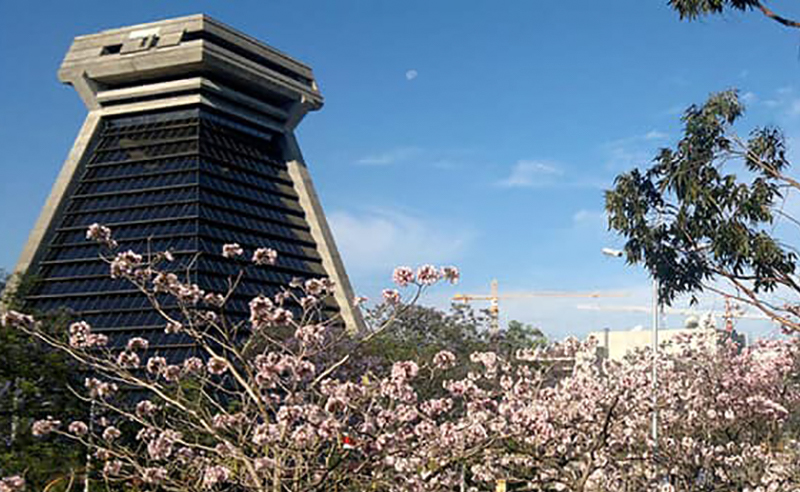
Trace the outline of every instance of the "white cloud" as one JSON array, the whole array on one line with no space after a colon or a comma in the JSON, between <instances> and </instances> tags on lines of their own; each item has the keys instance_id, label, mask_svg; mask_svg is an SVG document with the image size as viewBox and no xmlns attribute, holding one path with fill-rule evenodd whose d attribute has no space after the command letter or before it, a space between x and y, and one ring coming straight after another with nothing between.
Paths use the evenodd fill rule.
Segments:
<instances>
[{"instance_id":1,"label":"white cloud","mask_svg":"<svg viewBox=\"0 0 800 492\"><path fill-rule=\"evenodd\" d=\"M667 84L673 85L679 87L686 87L690 85L689 80L685 77L681 75L675 75L667 78Z\"/></svg>"},{"instance_id":2,"label":"white cloud","mask_svg":"<svg viewBox=\"0 0 800 492\"><path fill-rule=\"evenodd\" d=\"M408 81L414 80L418 77L418 73L416 69L411 69L407 71L406 70L405 76Z\"/></svg>"},{"instance_id":3,"label":"white cloud","mask_svg":"<svg viewBox=\"0 0 800 492\"><path fill-rule=\"evenodd\" d=\"M788 104L788 108L787 110L788 116L793 117L795 117L800 116L800 99L794 99Z\"/></svg>"},{"instance_id":4,"label":"white cloud","mask_svg":"<svg viewBox=\"0 0 800 492\"><path fill-rule=\"evenodd\" d=\"M741 99L744 103L753 105L757 104L773 111L775 115L781 119L784 124L790 123L794 124L800 115L800 98L792 87L782 87L777 89L769 98L761 100L757 95L751 92L747 92L740 96Z\"/></svg>"},{"instance_id":5,"label":"white cloud","mask_svg":"<svg viewBox=\"0 0 800 492\"><path fill-rule=\"evenodd\" d=\"M758 96L754 93L750 91L744 93L740 96L740 100L746 104L755 104L758 100Z\"/></svg>"},{"instance_id":6,"label":"white cloud","mask_svg":"<svg viewBox=\"0 0 800 492\"><path fill-rule=\"evenodd\" d=\"M513 167L510 174L507 178L500 180L497 184L503 187L536 187L553 185L564 173L561 168L552 163L540 161L526 160L519 160Z\"/></svg>"},{"instance_id":7,"label":"white cloud","mask_svg":"<svg viewBox=\"0 0 800 492\"><path fill-rule=\"evenodd\" d=\"M354 276L362 276L380 274L388 279L394 267L401 264L416 265L424 263L455 263L467 248L475 235L469 227L420 217L397 211L379 210L370 210L363 212L336 211L327 216L348 272Z\"/></svg>"},{"instance_id":8,"label":"white cloud","mask_svg":"<svg viewBox=\"0 0 800 492\"><path fill-rule=\"evenodd\" d=\"M656 130L651 130L642 137L646 140L661 140L666 138L669 136L667 133L658 131Z\"/></svg>"},{"instance_id":9,"label":"white cloud","mask_svg":"<svg viewBox=\"0 0 800 492\"><path fill-rule=\"evenodd\" d=\"M685 110L687 105L674 105L662 111L661 115L664 116L672 117L683 114L684 110Z\"/></svg>"},{"instance_id":10,"label":"white cloud","mask_svg":"<svg viewBox=\"0 0 800 492\"><path fill-rule=\"evenodd\" d=\"M400 147L381 153L368 155L356 161L357 164L363 165L380 166L389 165L408 160L419 156L422 152L420 148L416 147Z\"/></svg>"},{"instance_id":11,"label":"white cloud","mask_svg":"<svg viewBox=\"0 0 800 492\"><path fill-rule=\"evenodd\" d=\"M616 172L625 171L648 164L654 158L656 151L657 141L666 139L670 136L667 133L654 129L647 133L619 139L608 142L603 147L608 156L606 162L605 168L610 171Z\"/></svg>"},{"instance_id":12,"label":"white cloud","mask_svg":"<svg viewBox=\"0 0 800 492\"><path fill-rule=\"evenodd\" d=\"M592 225L605 224L606 216L604 211L581 209L574 213L572 219L574 226Z\"/></svg>"}]
</instances>

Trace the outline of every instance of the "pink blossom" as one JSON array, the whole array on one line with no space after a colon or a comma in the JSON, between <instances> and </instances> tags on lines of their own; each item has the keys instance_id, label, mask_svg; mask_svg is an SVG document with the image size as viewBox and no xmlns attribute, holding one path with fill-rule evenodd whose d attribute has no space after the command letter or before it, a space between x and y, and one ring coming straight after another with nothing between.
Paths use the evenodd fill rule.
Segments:
<instances>
[{"instance_id":1,"label":"pink blossom","mask_svg":"<svg viewBox=\"0 0 800 492\"><path fill-rule=\"evenodd\" d=\"M457 284L460 279L460 273L457 267L451 266L445 266L441 268L441 275L445 280L454 285Z\"/></svg>"},{"instance_id":2,"label":"pink blossom","mask_svg":"<svg viewBox=\"0 0 800 492\"><path fill-rule=\"evenodd\" d=\"M138 431L136 437L137 440L145 441L149 441L156 438L159 434L157 430L153 428L149 427L144 427Z\"/></svg>"},{"instance_id":3,"label":"pink blossom","mask_svg":"<svg viewBox=\"0 0 800 492\"><path fill-rule=\"evenodd\" d=\"M280 440L281 432L279 426L274 424L259 424L255 429L252 439L253 443L260 446L277 442Z\"/></svg>"},{"instance_id":4,"label":"pink blossom","mask_svg":"<svg viewBox=\"0 0 800 492\"><path fill-rule=\"evenodd\" d=\"M440 272L432 265L423 265L417 269L416 277L418 284L429 286L435 284L440 278Z\"/></svg>"},{"instance_id":5,"label":"pink blossom","mask_svg":"<svg viewBox=\"0 0 800 492\"><path fill-rule=\"evenodd\" d=\"M217 307L221 307L225 302L225 298L221 294L213 293L207 293L203 299L205 303L211 306Z\"/></svg>"},{"instance_id":6,"label":"pink blossom","mask_svg":"<svg viewBox=\"0 0 800 492\"><path fill-rule=\"evenodd\" d=\"M175 453L176 458L179 463L185 465L190 463L195 456L194 452L191 448L185 447L181 447L176 450Z\"/></svg>"},{"instance_id":7,"label":"pink blossom","mask_svg":"<svg viewBox=\"0 0 800 492\"><path fill-rule=\"evenodd\" d=\"M22 492L25 488L25 481L22 477L18 475L8 477L4 478L0 481L0 492Z\"/></svg>"},{"instance_id":8,"label":"pink blossom","mask_svg":"<svg viewBox=\"0 0 800 492\"><path fill-rule=\"evenodd\" d=\"M46 419L37 421L32 424L32 434L37 437L41 437L51 433L57 429L61 424L60 420L56 420L51 417L47 417Z\"/></svg>"},{"instance_id":9,"label":"pink blossom","mask_svg":"<svg viewBox=\"0 0 800 492\"><path fill-rule=\"evenodd\" d=\"M130 250L117 254L110 266L110 274L112 278L129 277L133 276L136 269L142 265L142 256Z\"/></svg>"},{"instance_id":10,"label":"pink blossom","mask_svg":"<svg viewBox=\"0 0 800 492\"><path fill-rule=\"evenodd\" d=\"M225 373L228 369L228 362L224 358L218 357L212 357L207 364L207 369L210 374L221 375Z\"/></svg>"},{"instance_id":11,"label":"pink blossom","mask_svg":"<svg viewBox=\"0 0 800 492\"><path fill-rule=\"evenodd\" d=\"M212 488L219 483L223 483L229 481L230 477L230 470L223 466L216 465L206 468L203 477L203 482L202 484L204 488Z\"/></svg>"},{"instance_id":12,"label":"pink blossom","mask_svg":"<svg viewBox=\"0 0 800 492\"><path fill-rule=\"evenodd\" d=\"M105 463L103 470L103 474L108 477L115 477L120 475L123 466L123 462L119 460L113 460Z\"/></svg>"},{"instance_id":13,"label":"pink blossom","mask_svg":"<svg viewBox=\"0 0 800 492\"><path fill-rule=\"evenodd\" d=\"M158 408L158 406L148 400L143 400L136 404L136 414L141 418L148 417L154 415Z\"/></svg>"},{"instance_id":14,"label":"pink blossom","mask_svg":"<svg viewBox=\"0 0 800 492\"><path fill-rule=\"evenodd\" d=\"M166 430L148 443L147 448L149 457L154 460L167 460L172 454L174 443L182 437L180 433L170 430Z\"/></svg>"},{"instance_id":15,"label":"pink blossom","mask_svg":"<svg viewBox=\"0 0 800 492\"><path fill-rule=\"evenodd\" d=\"M100 448L94 453L94 457L98 459L99 460L105 461L111 458L112 454L110 450L104 448Z\"/></svg>"},{"instance_id":16,"label":"pink blossom","mask_svg":"<svg viewBox=\"0 0 800 492\"><path fill-rule=\"evenodd\" d=\"M382 292L383 301L390 305L396 305L400 304L401 300L401 296L399 292L395 289L384 289Z\"/></svg>"},{"instance_id":17,"label":"pink blossom","mask_svg":"<svg viewBox=\"0 0 800 492\"><path fill-rule=\"evenodd\" d=\"M92 333L87 337L88 347L102 347L107 345L109 340L107 336L102 334L96 334Z\"/></svg>"},{"instance_id":18,"label":"pink blossom","mask_svg":"<svg viewBox=\"0 0 800 492\"><path fill-rule=\"evenodd\" d=\"M20 313L16 311L8 310L0 316L0 324L5 327L20 327L30 329L34 327L35 321L32 316Z\"/></svg>"},{"instance_id":19,"label":"pink blossom","mask_svg":"<svg viewBox=\"0 0 800 492\"><path fill-rule=\"evenodd\" d=\"M321 279L312 278L305 281L304 288L305 292L309 295L318 296L322 294L325 289L325 285Z\"/></svg>"},{"instance_id":20,"label":"pink blossom","mask_svg":"<svg viewBox=\"0 0 800 492\"><path fill-rule=\"evenodd\" d=\"M254 328L259 329L272 324L272 313L274 305L271 299L263 295L259 295L251 300L249 304L250 312L250 321Z\"/></svg>"},{"instance_id":21,"label":"pink blossom","mask_svg":"<svg viewBox=\"0 0 800 492\"><path fill-rule=\"evenodd\" d=\"M143 469L141 478L145 483L152 484L159 484L166 480L168 475L167 470L162 467L149 467Z\"/></svg>"},{"instance_id":22,"label":"pink blossom","mask_svg":"<svg viewBox=\"0 0 800 492\"><path fill-rule=\"evenodd\" d=\"M95 378L87 378L85 381L85 386L89 391L90 396L93 398L106 398L110 396L118 390L116 383L109 383L101 381Z\"/></svg>"},{"instance_id":23,"label":"pink blossom","mask_svg":"<svg viewBox=\"0 0 800 492\"><path fill-rule=\"evenodd\" d=\"M174 293L179 300L180 301L192 305L196 305L203 297L205 293L198 285L194 284L188 285L180 285Z\"/></svg>"},{"instance_id":24,"label":"pink blossom","mask_svg":"<svg viewBox=\"0 0 800 492\"><path fill-rule=\"evenodd\" d=\"M401 422L411 422L417 419L419 414L417 410L414 405L399 405L395 410L397 419Z\"/></svg>"},{"instance_id":25,"label":"pink blossom","mask_svg":"<svg viewBox=\"0 0 800 492\"><path fill-rule=\"evenodd\" d=\"M257 265L275 265L277 260L278 254L274 249L268 248L259 248L255 250L252 259L253 263Z\"/></svg>"},{"instance_id":26,"label":"pink blossom","mask_svg":"<svg viewBox=\"0 0 800 492\"><path fill-rule=\"evenodd\" d=\"M197 357L191 357L184 360L183 365L183 371L188 374L193 374L198 373L203 370L204 365L201 359Z\"/></svg>"},{"instance_id":27,"label":"pink blossom","mask_svg":"<svg viewBox=\"0 0 800 492\"><path fill-rule=\"evenodd\" d=\"M432 362L435 367L441 370L445 370L454 367L456 363L456 357L451 351L443 350L434 355Z\"/></svg>"},{"instance_id":28,"label":"pink blossom","mask_svg":"<svg viewBox=\"0 0 800 492\"><path fill-rule=\"evenodd\" d=\"M117 242L112 237L112 231L107 227L94 222L88 228L86 234L86 238L105 245L112 249L117 247Z\"/></svg>"},{"instance_id":29,"label":"pink blossom","mask_svg":"<svg viewBox=\"0 0 800 492\"><path fill-rule=\"evenodd\" d=\"M222 256L226 258L232 258L239 257L244 255L244 251L239 244L235 243L230 243L232 244L227 244L223 245L222 252Z\"/></svg>"},{"instance_id":30,"label":"pink blossom","mask_svg":"<svg viewBox=\"0 0 800 492\"><path fill-rule=\"evenodd\" d=\"M423 402L420 406L422 412L429 417L434 418L441 414L450 410L453 406L453 400L449 398L443 398L439 399L434 399Z\"/></svg>"},{"instance_id":31,"label":"pink blossom","mask_svg":"<svg viewBox=\"0 0 800 492\"><path fill-rule=\"evenodd\" d=\"M494 352L476 352L471 354L470 355L470 360L475 363L479 363L483 364L487 371L491 372L497 369L497 365L499 360L497 356Z\"/></svg>"},{"instance_id":32,"label":"pink blossom","mask_svg":"<svg viewBox=\"0 0 800 492\"><path fill-rule=\"evenodd\" d=\"M393 379L403 381L412 379L417 376L419 369L418 365L412 361L402 361L394 363L392 368L391 375Z\"/></svg>"},{"instance_id":33,"label":"pink blossom","mask_svg":"<svg viewBox=\"0 0 800 492\"><path fill-rule=\"evenodd\" d=\"M160 356L155 356L148 359L146 366L147 372L154 375L160 375L166 367L167 363L165 358Z\"/></svg>"},{"instance_id":34,"label":"pink blossom","mask_svg":"<svg viewBox=\"0 0 800 492\"><path fill-rule=\"evenodd\" d=\"M121 432L116 428L112 426L110 426L103 430L102 435L103 439L110 442L115 440L121 436Z\"/></svg>"},{"instance_id":35,"label":"pink blossom","mask_svg":"<svg viewBox=\"0 0 800 492\"><path fill-rule=\"evenodd\" d=\"M169 321L166 325L164 331L165 333L170 334L180 333L183 329L183 327L181 323L176 321Z\"/></svg>"},{"instance_id":36,"label":"pink blossom","mask_svg":"<svg viewBox=\"0 0 800 492\"><path fill-rule=\"evenodd\" d=\"M68 331L70 336L69 339L69 343L72 347L79 348L85 348L90 346L89 338L91 334L91 326L87 323L83 321L75 322L70 325Z\"/></svg>"},{"instance_id":37,"label":"pink blossom","mask_svg":"<svg viewBox=\"0 0 800 492\"><path fill-rule=\"evenodd\" d=\"M254 466L257 472L266 472L275 468L275 462L273 459L266 457L261 458L256 458L254 461Z\"/></svg>"},{"instance_id":38,"label":"pink blossom","mask_svg":"<svg viewBox=\"0 0 800 492\"><path fill-rule=\"evenodd\" d=\"M158 272L153 279L153 287L156 292L175 293L180 288L181 284L176 274L172 273Z\"/></svg>"},{"instance_id":39,"label":"pink blossom","mask_svg":"<svg viewBox=\"0 0 800 492\"><path fill-rule=\"evenodd\" d=\"M169 365L164 368L162 375L167 382L173 382L171 383L177 382L180 378L182 370L182 367L178 365Z\"/></svg>"},{"instance_id":40,"label":"pink blossom","mask_svg":"<svg viewBox=\"0 0 800 492\"><path fill-rule=\"evenodd\" d=\"M293 319L293 315L291 311L283 308L276 308L273 312L272 319L272 323L278 326L285 325L291 323Z\"/></svg>"},{"instance_id":41,"label":"pink blossom","mask_svg":"<svg viewBox=\"0 0 800 492\"><path fill-rule=\"evenodd\" d=\"M139 367L140 363L140 359L138 355L134 352L124 351L119 354L116 361L117 365L124 369L134 369Z\"/></svg>"},{"instance_id":42,"label":"pink blossom","mask_svg":"<svg viewBox=\"0 0 800 492\"><path fill-rule=\"evenodd\" d=\"M300 304L303 309L306 310L310 309L313 306L318 302L318 298L314 296L305 296L300 299Z\"/></svg>"},{"instance_id":43,"label":"pink blossom","mask_svg":"<svg viewBox=\"0 0 800 492\"><path fill-rule=\"evenodd\" d=\"M412 269L404 266L400 266L395 268L392 276L394 283L401 287L405 287L414 281L414 274Z\"/></svg>"},{"instance_id":44,"label":"pink blossom","mask_svg":"<svg viewBox=\"0 0 800 492\"><path fill-rule=\"evenodd\" d=\"M68 428L68 432L77 436L85 436L88 432L88 426L84 422L80 421L74 421L69 424Z\"/></svg>"},{"instance_id":45,"label":"pink blossom","mask_svg":"<svg viewBox=\"0 0 800 492\"><path fill-rule=\"evenodd\" d=\"M320 345L324 342L326 327L322 324L318 324L316 325L309 325L299 326L295 332L295 337L305 345L309 346Z\"/></svg>"}]
</instances>

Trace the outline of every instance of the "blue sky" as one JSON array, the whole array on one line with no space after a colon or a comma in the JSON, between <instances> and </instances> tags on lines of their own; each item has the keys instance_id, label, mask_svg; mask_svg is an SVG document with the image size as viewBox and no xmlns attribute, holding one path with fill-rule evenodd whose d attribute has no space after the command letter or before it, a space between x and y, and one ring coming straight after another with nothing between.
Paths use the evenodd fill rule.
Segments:
<instances>
[{"instance_id":1,"label":"blue sky","mask_svg":"<svg viewBox=\"0 0 800 492\"><path fill-rule=\"evenodd\" d=\"M538 2L340 0L311 2L280 0L241 1L35 2L5 0L0 10L0 76L0 162L4 178L0 183L0 266L11 270L86 113L74 90L58 83L55 73L74 35L203 11L312 65L327 103L321 111L309 115L299 128L299 139L356 290L375 298L396 264L429 262L460 265L464 279L458 289L439 287L425 301L442 306L455 291L484 292L494 277L505 291L624 289L631 292L631 298L603 300L609 304L644 304L648 298L647 276L638 269L599 255L603 246L619 246L622 242L605 231L603 193L618 173L646 163L660 146L668 145L680 136L679 112L692 102L702 102L709 92L738 86L749 103L747 125L780 124L791 139L800 129L800 43L796 34L755 15L733 15L695 23L680 22L664 1L629 0ZM531 300L502 303L504 316L536 324L556 338L609 326L621 329L648 322L647 315L577 311L575 299ZM770 325L751 323L744 328L752 333L770 333Z\"/></svg>"}]
</instances>

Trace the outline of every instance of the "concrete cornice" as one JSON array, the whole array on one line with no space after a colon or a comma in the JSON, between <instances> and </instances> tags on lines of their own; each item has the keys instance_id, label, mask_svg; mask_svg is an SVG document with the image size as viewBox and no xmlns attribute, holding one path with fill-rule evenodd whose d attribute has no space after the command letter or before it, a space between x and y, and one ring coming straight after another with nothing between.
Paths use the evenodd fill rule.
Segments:
<instances>
[{"instance_id":1,"label":"concrete cornice","mask_svg":"<svg viewBox=\"0 0 800 492\"><path fill-rule=\"evenodd\" d=\"M204 14L190 16L124 27L76 37L59 70L59 79L75 87L89 109L96 109L104 103L97 96L131 87L202 77L241 93L245 97L271 105L280 111L290 112L299 102L308 110L318 110L324 102L309 66Z\"/></svg>"}]
</instances>

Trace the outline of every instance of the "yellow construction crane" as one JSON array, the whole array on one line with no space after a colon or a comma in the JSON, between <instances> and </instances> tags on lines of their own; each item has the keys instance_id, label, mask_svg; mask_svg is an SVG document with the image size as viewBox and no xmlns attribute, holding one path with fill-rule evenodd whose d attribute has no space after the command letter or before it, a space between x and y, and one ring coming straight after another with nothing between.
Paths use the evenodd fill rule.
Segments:
<instances>
[{"instance_id":1,"label":"yellow construction crane","mask_svg":"<svg viewBox=\"0 0 800 492\"><path fill-rule=\"evenodd\" d=\"M467 303L471 301L489 301L490 329L493 335L499 333L499 299L506 299L540 297L585 297L589 298L612 297L625 297L627 294L623 292L606 292L602 291L590 292L550 291L514 292L499 294L498 281L495 279L491 281L490 294L457 294L453 296L452 301L461 301Z\"/></svg>"}]
</instances>

